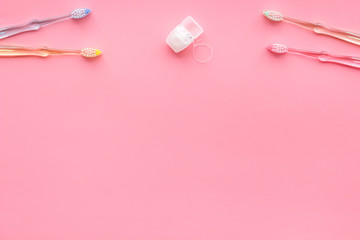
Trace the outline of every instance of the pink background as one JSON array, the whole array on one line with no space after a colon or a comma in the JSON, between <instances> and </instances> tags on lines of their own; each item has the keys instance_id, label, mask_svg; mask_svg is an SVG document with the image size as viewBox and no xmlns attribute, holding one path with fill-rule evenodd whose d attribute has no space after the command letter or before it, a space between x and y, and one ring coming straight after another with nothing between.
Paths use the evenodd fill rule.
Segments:
<instances>
[{"instance_id":1,"label":"pink background","mask_svg":"<svg viewBox=\"0 0 360 240\"><path fill-rule=\"evenodd\" d=\"M261 15L262 10L275 9L289 16L360 31L359 18L359 1L298 0L294 1L186 0L177 1L161 0L143 1L125 0L55 0L1 0L0 21L3 26L60 15L79 7L93 8L93 14L84 20L61 22L34 32L0 41L0 44L16 44L70 48L99 47L105 52L101 58L89 61L80 57L68 57L0 59L0 240L120 240L220 240L264 240L360 240L360 149L360 70L322 63L295 55L273 56L264 49L267 44L279 42L297 48L331 51L335 53L360 55L360 48L337 40L320 36L286 23L272 24ZM209 64L199 64L192 59L191 49L176 55L164 43L167 33L190 14L204 27L203 41L214 47L214 58Z\"/></svg>"}]
</instances>

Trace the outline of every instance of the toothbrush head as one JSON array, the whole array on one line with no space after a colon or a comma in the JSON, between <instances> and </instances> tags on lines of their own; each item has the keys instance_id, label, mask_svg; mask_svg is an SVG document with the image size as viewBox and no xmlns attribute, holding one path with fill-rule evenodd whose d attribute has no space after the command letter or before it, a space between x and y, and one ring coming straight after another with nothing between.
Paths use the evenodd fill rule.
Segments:
<instances>
[{"instance_id":1,"label":"toothbrush head","mask_svg":"<svg viewBox=\"0 0 360 240\"><path fill-rule=\"evenodd\" d=\"M279 22L283 20L283 15L280 13L276 11L270 10L266 11L265 12L264 10L263 15L270 20L277 22Z\"/></svg>"},{"instance_id":2,"label":"toothbrush head","mask_svg":"<svg viewBox=\"0 0 360 240\"><path fill-rule=\"evenodd\" d=\"M267 46L267 48L270 52L278 54L283 54L288 52L288 48L285 45L281 44L271 44Z\"/></svg>"},{"instance_id":3,"label":"toothbrush head","mask_svg":"<svg viewBox=\"0 0 360 240\"><path fill-rule=\"evenodd\" d=\"M91 10L87 8L78 8L80 9L75 9L75 10L71 12L71 18L76 19L80 19L85 17L91 13Z\"/></svg>"},{"instance_id":4,"label":"toothbrush head","mask_svg":"<svg viewBox=\"0 0 360 240\"><path fill-rule=\"evenodd\" d=\"M84 57L91 58L97 57L101 55L102 55L102 51L98 49L92 48L84 48L86 49L82 49L80 54Z\"/></svg>"}]
</instances>

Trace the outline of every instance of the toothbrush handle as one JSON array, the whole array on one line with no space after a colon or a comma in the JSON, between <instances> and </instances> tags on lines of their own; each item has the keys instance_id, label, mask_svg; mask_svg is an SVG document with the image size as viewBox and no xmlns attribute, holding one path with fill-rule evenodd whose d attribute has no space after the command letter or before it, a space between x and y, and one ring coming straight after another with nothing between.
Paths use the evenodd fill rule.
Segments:
<instances>
[{"instance_id":1,"label":"toothbrush handle","mask_svg":"<svg viewBox=\"0 0 360 240\"><path fill-rule=\"evenodd\" d=\"M312 30L316 33L325 35L340 39L341 40L352 43L358 45L360 45L360 35L353 33L341 30L329 28L326 27L321 25L319 25Z\"/></svg>"},{"instance_id":2,"label":"toothbrush handle","mask_svg":"<svg viewBox=\"0 0 360 240\"><path fill-rule=\"evenodd\" d=\"M306 56L316 58L322 57L323 58L331 58L342 59L350 61L356 61L360 62L360 57L344 55L334 54L329 53L325 51L313 51L296 49L292 48L288 48L288 52L289 52Z\"/></svg>"},{"instance_id":3,"label":"toothbrush handle","mask_svg":"<svg viewBox=\"0 0 360 240\"><path fill-rule=\"evenodd\" d=\"M67 19L71 17L71 15L67 15L59 17L42 20L33 20L25 24L2 28L0 30L0 39L2 39L18 34L29 31L33 31L37 30L41 27L55 22Z\"/></svg>"},{"instance_id":4,"label":"toothbrush handle","mask_svg":"<svg viewBox=\"0 0 360 240\"><path fill-rule=\"evenodd\" d=\"M0 46L0 57L8 57L27 56L31 56L46 57L51 54L50 53L46 47L38 48L30 48L18 46Z\"/></svg>"},{"instance_id":5,"label":"toothbrush handle","mask_svg":"<svg viewBox=\"0 0 360 240\"><path fill-rule=\"evenodd\" d=\"M360 61L345 59L346 58L329 57L331 56L322 55L324 56L319 56L318 58L321 62L334 63L338 64L352 67L360 69Z\"/></svg>"},{"instance_id":6,"label":"toothbrush handle","mask_svg":"<svg viewBox=\"0 0 360 240\"><path fill-rule=\"evenodd\" d=\"M353 33L351 32L338 29L330 28L326 27L321 24L308 22L294 18L284 17L284 20L303 27L312 30L316 33L326 35L346 41L357 45L360 45L360 34Z\"/></svg>"},{"instance_id":7,"label":"toothbrush handle","mask_svg":"<svg viewBox=\"0 0 360 240\"><path fill-rule=\"evenodd\" d=\"M4 28L0 29L0 39L4 39L4 38L12 36L24 32L37 30L41 27L40 22L41 21L35 20L32 21L26 24L9 27Z\"/></svg>"}]
</instances>

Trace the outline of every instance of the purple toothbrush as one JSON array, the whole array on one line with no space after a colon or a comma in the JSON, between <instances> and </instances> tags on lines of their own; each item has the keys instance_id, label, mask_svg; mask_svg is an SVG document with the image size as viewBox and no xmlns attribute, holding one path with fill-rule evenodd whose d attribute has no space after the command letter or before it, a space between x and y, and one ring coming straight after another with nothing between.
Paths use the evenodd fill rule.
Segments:
<instances>
[{"instance_id":1,"label":"purple toothbrush","mask_svg":"<svg viewBox=\"0 0 360 240\"><path fill-rule=\"evenodd\" d=\"M85 17L91 13L91 10L86 8L80 8L82 9L77 9L73 11L69 14L57 17L47 19L43 20L34 20L26 24L13 26L2 28L0 30L0 39L1 39L25 32L29 31L33 31L37 30L42 27L53 23L69 19L80 19Z\"/></svg>"}]
</instances>

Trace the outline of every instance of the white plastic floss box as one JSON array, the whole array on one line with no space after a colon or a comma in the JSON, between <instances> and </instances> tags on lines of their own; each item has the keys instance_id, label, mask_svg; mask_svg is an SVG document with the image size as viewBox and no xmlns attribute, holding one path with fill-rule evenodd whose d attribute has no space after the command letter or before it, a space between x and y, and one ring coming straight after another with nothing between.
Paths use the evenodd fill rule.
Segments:
<instances>
[{"instance_id":1,"label":"white plastic floss box","mask_svg":"<svg viewBox=\"0 0 360 240\"><path fill-rule=\"evenodd\" d=\"M198 37L203 33L203 28L190 16L188 16L178 25L171 31L166 40L166 43L172 48L175 53L177 53L183 50L189 46Z\"/></svg>"}]
</instances>

